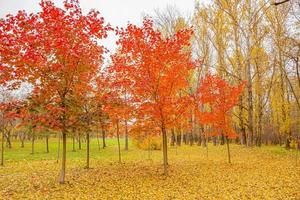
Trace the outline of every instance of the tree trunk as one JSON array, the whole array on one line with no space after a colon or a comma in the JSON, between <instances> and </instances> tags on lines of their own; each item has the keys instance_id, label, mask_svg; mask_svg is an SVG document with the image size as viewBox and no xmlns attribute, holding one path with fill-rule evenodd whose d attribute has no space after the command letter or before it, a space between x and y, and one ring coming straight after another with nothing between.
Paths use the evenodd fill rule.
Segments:
<instances>
[{"instance_id":1,"label":"tree trunk","mask_svg":"<svg viewBox=\"0 0 300 200\"><path fill-rule=\"evenodd\" d=\"M151 148L150 137L147 131L148 145L148 160L151 160Z\"/></svg>"},{"instance_id":2,"label":"tree trunk","mask_svg":"<svg viewBox=\"0 0 300 200\"><path fill-rule=\"evenodd\" d=\"M86 133L87 147L86 152L87 150L86 154L87 152L86 168L87 169L89 169L89 165L90 155L90 137L89 133L90 132Z\"/></svg>"},{"instance_id":3,"label":"tree trunk","mask_svg":"<svg viewBox=\"0 0 300 200\"><path fill-rule=\"evenodd\" d=\"M117 136L118 148L119 162L120 164L121 162L121 154L120 145L119 130L119 122L118 120L116 126L117 124Z\"/></svg>"},{"instance_id":4,"label":"tree trunk","mask_svg":"<svg viewBox=\"0 0 300 200\"><path fill-rule=\"evenodd\" d=\"M34 154L34 146L35 138L33 133L32 138L32 143L31 154Z\"/></svg>"},{"instance_id":5,"label":"tree trunk","mask_svg":"<svg viewBox=\"0 0 300 200\"><path fill-rule=\"evenodd\" d=\"M21 139L21 148L24 148L24 139Z\"/></svg>"},{"instance_id":6,"label":"tree trunk","mask_svg":"<svg viewBox=\"0 0 300 200\"><path fill-rule=\"evenodd\" d=\"M4 136L4 132L2 132L1 148L1 166L5 165L4 164L4 138L5 140Z\"/></svg>"},{"instance_id":7,"label":"tree trunk","mask_svg":"<svg viewBox=\"0 0 300 200\"><path fill-rule=\"evenodd\" d=\"M168 170L167 168L168 164L167 149L167 136L164 122L162 122L162 128L161 126L162 131L162 135L163 155L164 172L164 175L168 175Z\"/></svg>"},{"instance_id":8,"label":"tree trunk","mask_svg":"<svg viewBox=\"0 0 300 200\"><path fill-rule=\"evenodd\" d=\"M181 140L182 136L181 131L178 135L177 133L177 139L176 140L177 146L181 146Z\"/></svg>"},{"instance_id":9,"label":"tree trunk","mask_svg":"<svg viewBox=\"0 0 300 200\"><path fill-rule=\"evenodd\" d=\"M190 146L193 146L194 142L193 132L192 131L189 135L189 140Z\"/></svg>"},{"instance_id":10,"label":"tree trunk","mask_svg":"<svg viewBox=\"0 0 300 200\"><path fill-rule=\"evenodd\" d=\"M78 138L78 147L80 151L81 149L81 135L79 133Z\"/></svg>"},{"instance_id":11,"label":"tree trunk","mask_svg":"<svg viewBox=\"0 0 300 200\"><path fill-rule=\"evenodd\" d=\"M96 136L97 138L98 149L100 152L101 147L100 149L100 145L99 138L98 131Z\"/></svg>"},{"instance_id":12,"label":"tree trunk","mask_svg":"<svg viewBox=\"0 0 300 200\"><path fill-rule=\"evenodd\" d=\"M49 138L50 137L46 136L46 153L49 153Z\"/></svg>"},{"instance_id":13,"label":"tree trunk","mask_svg":"<svg viewBox=\"0 0 300 200\"><path fill-rule=\"evenodd\" d=\"M58 142L57 155L57 164L60 156L60 135L58 135Z\"/></svg>"},{"instance_id":14,"label":"tree trunk","mask_svg":"<svg viewBox=\"0 0 300 200\"><path fill-rule=\"evenodd\" d=\"M199 129L198 142L198 146L201 146L202 142L202 127L200 124Z\"/></svg>"},{"instance_id":15,"label":"tree trunk","mask_svg":"<svg viewBox=\"0 0 300 200\"><path fill-rule=\"evenodd\" d=\"M228 137L226 137L227 149L228 158L228 162L231 163L231 158L229 145L229 141Z\"/></svg>"},{"instance_id":16,"label":"tree trunk","mask_svg":"<svg viewBox=\"0 0 300 200\"><path fill-rule=\"evenodd\" d=\"M251 39L250 35L252 32L251 27L252 29L251 21L249 18L248 29L248 34L246 40L247 55L246 70L247 87L248 97L247 101L248 107L248 146L252 146L253 142L253 102L252 83L252 72L250 58L251 60ZM248 6L248 17L250 17L252 13L251 10L251 1L248 1L249 5Z\"/></svg>"},{"instance_id":17,"label":"tree trunk","mask_svg":"<svg viewBox=\"0 0 300 200\"><path fill-rule=\"evenodd\" d=\"M174 146L175 144L175 133L173 127L171 130L172 135L171 136L171 146Z\"/></svg>"},{"instance_id":18,"label":"tree trunk","mask_svg":"<svg viewBox=\"0 0 300 200\"><path fill-rule=\"evenodd\" d=\"M217 137L215 136L213 136L213 145L216 146L217 144Z\"/></svg>"},{"instance_id":19,"label":"tree trunk","mask_svg":"<svg viewBox=\"0 0 300 200\"><path fill-rule=\"evenodd\" d=\"M66 136L67 138L66 132L62 132L63 145L62 160L61 171L59 181L60 184L64 184L65 183L65 179L66 163L66 138L67 140Z\"/></svg>"},{"instance_id":20,"label":"tree trunk","mask_svg":"<svg viewBox=\"0 0 300 200\"><path fill-rule=\"evenodd\" d=\"M103 125L101 129L102 129L102 141L103 147L102 145L103 150L106 146L105 135L105 131Z\"/></svg>"},{"instance_id":21,"label":"tree trunk","mask_svg":"<svg viewBox=\"0 0 300 200\"><path fill-rule=\"evenodd\" d=\"M12 148L11 141L11 136L10 131L8 131L7 136L7 146L10 150Z\"/></svg>"},{"instance_id":22,"label":"tree trunk","mask_svg":"<svg viewBox=\"0 0 300 200\"><path fill-rule=\"evenodd\" d=\"M225 139L224 134L221 134L221 143L219 144L224 145L225 143Z\"/></svg>"},{"instance_id":23,"label":"tree trunk","mask_svg":"<svg viewBox=\"0 0 300 200\"><path fill-rule=\"evenodd\" d=\"M206 140L207 140L204 132L202 135L202 146L205 147L207 146Z\"/></svg>"},{"instance_id":24,"label":"tree trunk","mask_svg":"<svg viewBox=\"0 0 300 200\"><path fill-rule=\"evenodd\" d=\"M75 136L73 134L73 147L72 151L75 152L76 151L75 148Z\"/></svg>"},{"instance_id":25,"label":"tree trunk","mask_svg":"<svg viewBox=\"0 0 300 200\"><path fill-rule=\"evenodd\" d=\"M187 134L185 133L183 134L182 135L182 140L185 145L187 144Z\"/></svg>"},{"instance_id":26,"label":"tree trunk","mask_svg":"<svg viewBox=\"0 0 300 200\"><path fill-rule=\"evenodd\" d=\"M125 150L128 150L128 129L127 120L125 120Z\"/></svg>"},{"instance_id":27,"label":"tree trunk","mask_svg":"<svg viewBox=\"0 0 300 200\"><path fill-rule=\"evenodd\" d=\"M291 137L289 134L286 138L286 143L285 147L288 151L291 147L291 144L290 146L291 141Z\"/></svg>"},{"instance_id":28,"label":"tree trunk","mask_svg":"<svg viewBox=\"0 0 300 200\"><path fill-rule=\"evenodd\" d=\"M19 136L21 143L21 148L24 148L24 143L25 137L24 133L20 134Z\"/></svg>"}]
</instances>

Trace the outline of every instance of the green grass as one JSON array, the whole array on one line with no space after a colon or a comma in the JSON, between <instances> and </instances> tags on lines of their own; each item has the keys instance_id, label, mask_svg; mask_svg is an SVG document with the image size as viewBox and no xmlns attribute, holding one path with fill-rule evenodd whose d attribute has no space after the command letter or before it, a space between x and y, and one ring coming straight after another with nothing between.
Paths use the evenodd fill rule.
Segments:
<instances>
[{"instance_id":1,"label":"green grass","mask_svg":"<svg viewBox=\"0 0 300 200\"><path fill-rule=\"evenodd\" d=\"M45 140L36 140L34 148L35 149L34 154L31 154L31 141L25 141L25 147L21 149L21 145L19 141L12 141L12 149L5 148L4 158L6 162L26 160L56 160L58 155L58 138L50 138L49 141L49 153L46 152L46 145ZM102 138L99 139L100 149L99 148L97 139L93 138L90 142L90 157L96 159L113 161L117 161L118 157L117 140L108 138L106 141L107 148L103 149L102 146ZM127 151L124 150L124 139L120 137L122 160L144 160L148 158L148 151L137 149L129 140L129 150ZM86 156L86 143L82 140L81 150L78 149L78 143L76 140L75 147L75 152L73 152L73 146L72 139L68 137L67 142L67 159L84 159ZM286 150L283 146L264 146L262 147L253 147L254 150L262 151L276 155L288 155L290 152ZM151 151L151 158L161 157L161 151ZM211 144L209 144L209 150L213 150L215 148L224 148L224 153L226 152L225 145L220 147L219 145L215 147ZM171 146L168 150L176 154L176 148ZM231 147L234 153L235 148L241 148L237 145L232 144ZM183 145L182 149L183 148L189 151L189 145ZM199 152L205 152L204 147L199 147ZM62 144L61 144L60 151L62 148Z\"/></svg>"},{"instance_id":2,"label":"green grass","mask_svg":"<svg viewBox=\"0 0 300 200\"><path fill-rule=\"evenodd\" d=\"M36 140L34 147L34 154L31 154L31 141L25 141L25 147L21 149L21 145L19 141L12 141L12 149L6 148L5 149L4 157L6 162L22 160L56 160L58 153L58 138L49 139L49 153L46 152L46 144L45 140ZM99 151L98 143L96 139L91 139L90 144L90 149L91 155L90 153L91 158L112 159L118 159L117 144L117 139L106 139L106 144L107 146L104 150L102 147L102 141L103 140L99 139L100 147ZM81 146L81 150L78 149L78 143L76 140L75 147L75 152L73 152L73 146L72 139L68 137L67 142L67 158L69 159L84 158L86 155L86 143L82 140ZM124 158L131 150L127 151L123 150L124 148L124 143L121 138L121 147ZM62 142L61 144L60 150L62 150Z\"/></svg>"}]
</instances>

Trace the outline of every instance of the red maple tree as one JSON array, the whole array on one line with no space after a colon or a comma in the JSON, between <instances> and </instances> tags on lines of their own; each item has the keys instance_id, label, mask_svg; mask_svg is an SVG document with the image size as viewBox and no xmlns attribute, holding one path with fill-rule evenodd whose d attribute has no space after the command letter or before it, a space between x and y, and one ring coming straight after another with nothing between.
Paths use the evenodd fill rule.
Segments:
<instances>
[{"instance_id":1,"label":"red maple tree","mask_svg":"<svg viewBox=\"0 0 300 200\"><path fill-rule=\"evenodd\" d=\"M72 108L76 94L80 94L80 91L89 91L92 87L91 83L103 61L103 54L106 51L104 47L98 44L98 40L107 37L107 31L111 30L110 26L105 24L104 19L98 11L92 10L84 16L77 0L64 0L64 8L57 8L51 0L42 0L40 4L41 8L41 12L28 14L24 11L19 11L16 16L8 15L5 19L1 20L0 26L1 60L1 68L8 76L12 80L16 82L29 82L34 87L39 87L39 94L47 101L45 107L49 112L52 127L61 131L63 140L62 168L59 182L64 183L65 179L66 157L66 142L67 134L75 119L72 112Z\"/></svg>"},{"instance_id":2,"label":"red maple tree","mask_svg":"<svg viewBox=\"0 0 300 200\"><path fill-rule=\"evenodd\" d=\"M210 125L214 131L209 134L214 135L220 135L225 137L227 142L228 152L228 159L230 164L229 138L233 138L238 137L232 127L231 112L234 106L236 106L244 87L244 83L243 83L236 87L232 86L223 79L217 76L210 75L206 75L205 78L200 81L200 86L196 94L197 104L198 102L198 108L203 107L206 109L199 109L198 116L200 123Z\"/></svg>"},{"instance_id":3,"label":"red maple tree","mask_svg":"<svg viewBox=\"0 0 300 200\"><path fill-rule=\"evenodd\" d=\"M142 27L140 27L130 24L124 29L118 30L119 39L117 43L119 47L117 54L119 54L119 59L113 59L117 62L115 65L115 71L118 73L127 73L127 77L132 81L131 92L137 109L141 110L145 115L150 117L155 121L157 126L161 129L163 143L164 173L167 174L167 137L166 130L174 121L174 116L182 112L184 108L179 95L179 91L184 89L188 84L186 78L193 67L193 63L191 59L191 52L189 48L192 29L184 29L165 39L159 31L155 30L153 23L150 19L144 19Z\"/></svg>"}]
</instances>

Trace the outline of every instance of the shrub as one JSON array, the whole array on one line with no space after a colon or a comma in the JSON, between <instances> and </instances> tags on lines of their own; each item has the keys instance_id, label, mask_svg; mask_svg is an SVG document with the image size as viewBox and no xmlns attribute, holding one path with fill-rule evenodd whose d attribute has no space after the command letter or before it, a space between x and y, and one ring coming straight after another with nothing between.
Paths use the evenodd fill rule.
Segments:
<instances>
[{"instance_id":1,"label":"shrub","mask_svg":"<svg viewBox=\"0 0 300 200\"><path fill-rule=\"evenodd\" d=\"M149 150L149 147L152 150L160 150L162 145L161 138L158 136L151 136L149 137L141 137L133 139L133 141L134 145L138 147L140 149L145 150Z\"/></svg>"}]
</instances>

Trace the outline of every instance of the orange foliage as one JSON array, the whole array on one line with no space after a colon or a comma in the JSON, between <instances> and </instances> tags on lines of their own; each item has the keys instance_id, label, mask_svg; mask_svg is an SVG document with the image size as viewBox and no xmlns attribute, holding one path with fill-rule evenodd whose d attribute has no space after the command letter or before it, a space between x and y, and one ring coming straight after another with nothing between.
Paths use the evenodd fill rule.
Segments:
<instances>
[{"instance_id":1,"label":"orange foliage","mask_svg":"<svg viewBox=\"0 0 300 200\"><path fill-rule=\"evenodd\" d=\"M216 76L208 75L201 81L200 86L197 92L197 100L199 108L202 107L198 113L198 118L201 124L207 124L212 126L215 131L210 134L215 135L223 135L230 138L235 138L237 135L231 126L231 111L234 106L238 103L238 99L242 92L244 87L244 83L236 87L231 86L224 80Z\"/></svg>"}]
</instances>

